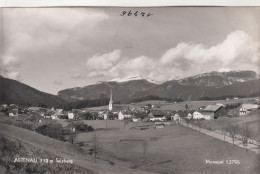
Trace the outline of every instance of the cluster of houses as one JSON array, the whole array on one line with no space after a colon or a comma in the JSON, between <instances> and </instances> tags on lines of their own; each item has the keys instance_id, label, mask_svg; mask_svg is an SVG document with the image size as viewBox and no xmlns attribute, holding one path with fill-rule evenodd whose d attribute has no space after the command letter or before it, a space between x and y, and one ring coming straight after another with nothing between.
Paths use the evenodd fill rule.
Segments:
<instances>
[{"instance_id":1,"label":"cluster of houses","mask_svg":"<svg viewBox=\"0 0 260 174\"><path fill-rule=\"evenodd\" d=\"M200 119L207 120L216 119L222 116L228 116L232 117L237 116L254 114L254 113L259 111L260 107L259 103L246 104L242 104L238 107L230 109L225 108L225 104L217 103L213 105L202 106L195 110L191 111L186 110L178 112L169 111L165 111L161 110L159 105L147 105L143 106L139 109L133 108L130 109L129 105L114 105L112 98L112 91L109 104L108 109L98 110L100 111L95 110L93 111L87 110L73 109L70 111L63 111L63 109L55 109L53 108L49 109L37 107L20 108L16 105L12 104L9 105L3 104L0 107L0 111L5 112L10 116L18 116L18 114L27 115L35 114L44 118L54 120L63 119L78 120L82 119L95 120L113 119L122 120L130 120L134 122L147 121L161 122L163 121L170 120L179 123L183 118L188 119Z\"/></svg>"}]
</instances>

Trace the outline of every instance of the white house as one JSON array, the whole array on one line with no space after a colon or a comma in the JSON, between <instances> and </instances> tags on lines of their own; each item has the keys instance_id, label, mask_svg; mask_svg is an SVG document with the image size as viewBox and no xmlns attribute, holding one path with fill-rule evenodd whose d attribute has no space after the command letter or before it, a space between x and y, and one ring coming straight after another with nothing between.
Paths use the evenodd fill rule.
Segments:
<instances>
[{"instance_id":1,"label":"white house","mask_svg":"<svg viewBox=\"0 0 260 174\"><path fill-rule=\"evenodd\" d=\"M51 118L54 120L59 120L58 116L56 115L51 115Z\"/></svg>"},{"instance_id":2,"label":"white house","mask_svg":"<svg viewBox=\"0 0 260 174\"><path fill-rule=\"evenodd\" d=\"M68 113L68 119L74 119L74 113Z\"/></svg>"},{"instance_id":3,"label":"white house","mask_svg":"<svg viewBox=\"0 0 260 174\"><path fill-rule=\"evenodd\" d=\"M177 113L173 116L171 116L171 120L176 122L179 123L181 119L181 118Z\"/></svg>"},{"instance_id":4,"label":"white house","mask_svg":"<svg viewBox=\"0 0 260 174\"><path fill-rule=\"evenodd\" d=\"M192 114L190 113L188 113L187 118L187 119L191 119L192 118Z\"/></svg>"},{"instance_id":5,"label":"white house","mask_svg":"<svg viewBox=\"0 0 260 174\"><path fill-rule=\"evenodd\" d=\"M118 105L113 105L113 106L112 110L113 114L118 114L118 120L122 120L126 118L132 118L132 113L129 107L130 106Z\"/></svg>"},{"instance_id":6,"label":"white house","mask_svg":"<svg viewBox=\"0 0 260 174\"><path fill-rule=\"evenodd\" d=\"M248 115L252 113L252 111L257 110L259 109L259 105L255 104L242 104L239 108L239 115Z\"/></svg>"},{"instance_id":7,"label":"white house","mask_svg":"<svg viewBox=\"0 0 260 174\"><path fill-rule=\"evenodd\" d=\"M193 119L204 119L204 115L197 111L196 110L193 114Z\"/></svg>"},{"instance_id":8,"label":"white house","mask_svg":"<svg viewBox=\"0 0 260 174\"><path fill-rule=\"evenodd\" d=\"M127 113L128 112L122 111L121 110L118 114L118 120L122 120L126 118L132 118L132 115Z\"/></svg>"}]
</instances>

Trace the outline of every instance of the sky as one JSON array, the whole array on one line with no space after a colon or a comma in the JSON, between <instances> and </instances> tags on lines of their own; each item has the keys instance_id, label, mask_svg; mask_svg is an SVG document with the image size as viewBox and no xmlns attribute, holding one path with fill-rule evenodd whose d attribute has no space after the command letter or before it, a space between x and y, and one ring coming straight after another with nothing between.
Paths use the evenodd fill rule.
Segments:
<instances>
[{"instance_id":1,"label":"sky","mask_svg":"<svg viewBox=\"0 0 260 174\"><path fill-rule=\"evenodd\" d=\"M8 78L17 80L42 91L54 94L63 89L77 87L81 87L103 81L140 74L159 83L172 79L178 79L224 68L239 70L252 70L259 73L260 51L260 7L171 7L149 8L118 8L1 8L1 42L0 75ZM153 14L148 17L141 17L140 12ZM133 14L121 16L123 10L129 13L130 9ZM138 11L138 15L134 16L135 11Z\"/></svg>"}]
</instances>

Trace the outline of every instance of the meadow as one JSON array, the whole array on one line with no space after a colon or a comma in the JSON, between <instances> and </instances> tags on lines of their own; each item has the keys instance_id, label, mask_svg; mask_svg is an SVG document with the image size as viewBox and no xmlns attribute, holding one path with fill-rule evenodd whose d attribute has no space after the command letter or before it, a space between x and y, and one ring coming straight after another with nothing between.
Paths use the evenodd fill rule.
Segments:
<instances>
[{"instance_id":1,"label":"meadow","mask_svg":"<svg viewBox=\"0 0 260 174\"><path fill-rule=\"evenodd\" d=\"M130 123L123 129L123 122L110 120L107 129L104 127L105 121L98 120L96 121L86 121L87 124L97 128L96 134L98 147L97 152L97 157L101 160L106 161L115 166L123 166L129 168L142 170L150 172L165 173L258 173L259 169L258 156L254 153L217 139L213 138L191 129L180 125L171 125L161 129L155 129L151 128L146 130L133 129L137 126L141 126L146 123ZM76 143L80 143L81 148L88 152L93 146L93 133L82 133L77 135L76 139ZM218 161L221 160L239 160L240 164L206 164L207 159Z\"/></svg>"}]
</instances>

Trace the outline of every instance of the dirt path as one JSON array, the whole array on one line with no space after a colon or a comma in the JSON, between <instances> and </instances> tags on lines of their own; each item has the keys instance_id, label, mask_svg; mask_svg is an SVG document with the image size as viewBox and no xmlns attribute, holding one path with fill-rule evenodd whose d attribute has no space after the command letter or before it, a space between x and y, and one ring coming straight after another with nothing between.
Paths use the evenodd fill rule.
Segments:
<instances>
[{"instance_id":1,"label":"dirt path","mask_svg":"<svg viewBox=\"0 0 260 174\"><path fill-rule=\"evenodd\" d=\"M32 131L6 124L2 123L0 123L0 127L1 127L0 133L7 136L8 137L17 139L23 142L29 143L30 144L38 148L40 148L55 155L62 158L69 159L73 160L73 163L87 169L89 171L93 171L93 173L108 174L122 174L120 173L132 174L136 173L141 174L147 174L148 172L137 170L132 169L128 168L124 168L119 166L114 166L108 165L106 161L97 160L97 163L94 163L93 157L87 154L82 153L78 148L68 143L56 140L42 135Z\"/></svg>"},{"instance_id":2,"label":"dirt path","mask_svg":"<svg viewBox=\"0 0 260 174\"><path fill-rule=\"evenodd\" d=\"M224 139L224 135L219 134L205 129L196 127L191 125L188 125L189 128L199 131L202 133L215 138L228 142L228 143L233 144L233 139L231 137L225 136L225 140ZM236 140L235 138L234 142L234 146L235 145L242 148L246 148L251 151L257 153L255 154L260 154L259 147L256 145L248 143L247 147L244 146L241 140ZM184 126L186 127L188 126L184 123L180 123Z\"/></svg>"}]
</instances>

